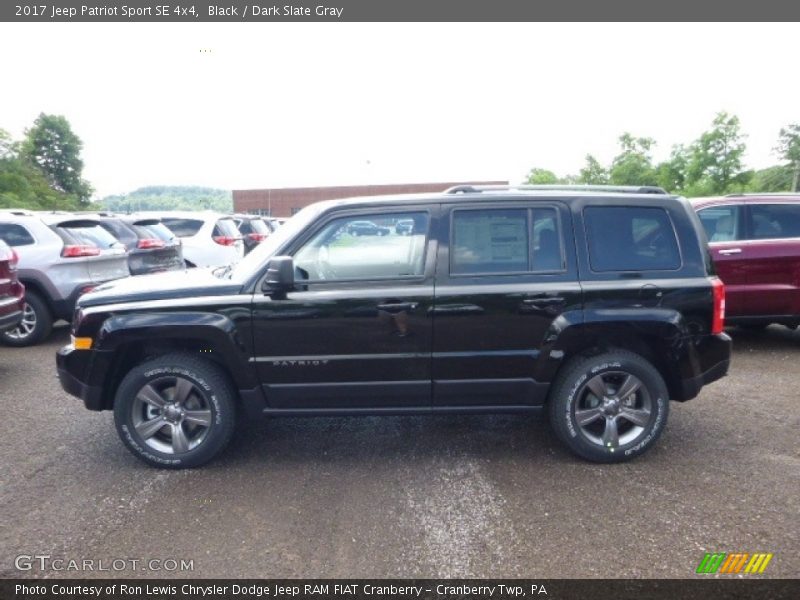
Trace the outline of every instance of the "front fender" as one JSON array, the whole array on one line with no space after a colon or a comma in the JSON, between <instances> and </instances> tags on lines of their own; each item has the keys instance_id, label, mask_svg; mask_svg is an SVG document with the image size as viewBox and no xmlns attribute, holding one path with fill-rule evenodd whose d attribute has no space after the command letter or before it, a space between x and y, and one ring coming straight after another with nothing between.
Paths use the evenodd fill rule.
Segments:
<instances>
[{"instance_id":1,"label":"front fender","mask_svg":"<svg viewBox=\"0 0 800 600\"><path fill-rule=\"evenodd\" d=\"M234 319L250 317L249 312L242 309L242 315L229 315L213 312L189 311L115 315L105 319L98 332L95 348L101 354L114 355L124 346L135 343L145 343L152 345L177 343L188 346L201 354L208 354L209 358L224 365L239 388L256 388L253 374L248 363L250 345L247 340L242 339Z\"/></svg>"}]
</instances>

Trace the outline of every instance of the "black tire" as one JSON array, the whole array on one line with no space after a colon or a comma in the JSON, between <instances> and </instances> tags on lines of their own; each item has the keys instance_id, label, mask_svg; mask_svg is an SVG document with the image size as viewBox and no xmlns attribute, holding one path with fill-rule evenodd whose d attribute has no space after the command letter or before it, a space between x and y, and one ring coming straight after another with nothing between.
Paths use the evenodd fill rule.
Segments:
<instances>
[{"instance_id":1,"label":"black tire","mask_svg":"<svg viewBox=\"0 0 800 600\"><path fill-rule=\"evenodd\" d=\"M24 315L22 319L28 319L33 315L34 323L32 328L28 331L22 324L16 328L2 333L1 339L4 344L17 347L31 346L39 343L46 339L52 331L53 317L51 312L45 301L34 292L26 292L25 297Z\"/></svg>"},{"instance_id":2,"label":"black tire","mask_svg":"<svg viewBox=\"0 0 800 600\"><path fill-rule=\"evenodd\" d=\"M553 384L549 398L549 413L551 424L558 438L567 445L572 452L589 461L604 463L623 462L645 453L656 441L665 427L669 411L669 398L667 388L659 372L644 358L630 351L618 350L591 357L578 357L564 367ZM620 399L617 394L625 384L635 387L638 381L639 386ZM592 392L599 386L605 391L602 399ZM576 411L580 411L583 425L576 419ZM626 414L637 421L628 420Z\"/></svg>"},{"instance_id":3,"label":"black tire","mask_svg":"<svg viewBox=\"0 0 800 600\"><path fill-rule=\"evenodd\" d=\"M133 368L123 379L115 395L114 414L117 431L124 444L139 459L152 466L171 469L178 469L198 467L213 459L229 442L236 425L236 410L235 393L224 372L215 364L189 353L175 353L156 358ZM191 383L191 389L179 403L170 402L178 395L179 384L185 386ZM165 404L161 410L154 405L152 395L144 392L148 385ZM175 427L180 429L179 437L186 440L186 451L176 447ZM201 425L199 419L202 412L209 425ZM148 435L147 424L156 431ZM159 418L164 424L157 428Z\"/></svg>"}]
</instances>

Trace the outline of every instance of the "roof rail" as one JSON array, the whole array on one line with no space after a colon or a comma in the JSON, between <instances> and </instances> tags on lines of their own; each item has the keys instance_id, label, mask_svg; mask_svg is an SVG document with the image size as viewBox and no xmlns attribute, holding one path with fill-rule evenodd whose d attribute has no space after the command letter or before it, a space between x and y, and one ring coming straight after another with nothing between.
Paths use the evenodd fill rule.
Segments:
<instances>
[{"instance_id":1,"label":"roof rail","mask_svg":"<svg viewBox=\"0 0 800 600\"><path fill-rule=\"evenodd\" d=\"M776 196L774 197L789 196L796 196L800 195L800 191L795 192L767 192L759 193L755 192L747 193L736 193L728 194L724 197L762 197L766 196L769 197Z\"/></svg>"},{"instance_id":2,"label":"roof rail","mask_svg":"<svg viewBox=\"0 0 800 600\"><path fill-rule=\"evenodd\" d=\"M637 194L649 194L668 195L667 191L657 186L624 186L602 185L561 184L551 185L537 185L523 184L521 185L458 185L447 189L444 193L448 194L471 193L478 193L488 191L520 190L525 191L566 191L589 192L603 192Z\"/></svg>"}]
</instances>

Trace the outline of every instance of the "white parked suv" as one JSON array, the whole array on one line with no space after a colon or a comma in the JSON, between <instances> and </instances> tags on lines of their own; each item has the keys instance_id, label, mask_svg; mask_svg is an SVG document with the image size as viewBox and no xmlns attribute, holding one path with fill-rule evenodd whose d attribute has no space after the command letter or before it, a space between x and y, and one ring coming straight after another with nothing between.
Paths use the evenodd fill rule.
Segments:
<instances>
[{"instance_id":1,"label":"white parked suv","mask_svg":"<svg viewBox=\"0 0 800 600\"><path fill-rule=\"evenodd\" d=\"M184 258L188 267L226 266L237 263L244 255L244 245L243 238L231 216L208 211L202 212L147 212L142 215L156 216L182 241Z\"/></svg>"}]
</instances>

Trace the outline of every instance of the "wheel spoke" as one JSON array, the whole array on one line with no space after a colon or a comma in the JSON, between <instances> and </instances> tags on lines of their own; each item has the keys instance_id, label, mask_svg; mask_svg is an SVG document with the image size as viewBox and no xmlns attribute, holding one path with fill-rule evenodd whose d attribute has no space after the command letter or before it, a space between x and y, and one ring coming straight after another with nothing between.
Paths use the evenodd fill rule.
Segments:
<instances>
[{"instance_id":1,"label":"wheel spoke","mask_svg":"<svg viewBox=\"0 0 800 600\"><path fill-rule=\"evenodd\" d=\"M623 407L619 415L634 424L641 427L645 427L649 421L650 414L650 410L636 409Z\"/></svg>"},{"instance_id":2,"label":"wheel spoke","mask_svg":"<svg viewBox=\"0 0 800 600\"><path fill-rule=\"evenodd\" d=\"M211 410L189 410L184 412L184 420L188 422L208 427L211 423Z\"/></svg>"},{"instance_id":3,"label":"wheel spoke","mask_svg":"<svg viewBox=\"0 0 800 600\"><path fill-rule=\"evenodd\" d=\"M591 391L597 398L602 399L607 395L607 391L605 383L601 375L597 375L591 379L587 382L587 386Z\"/></svg>"},{"instance_id":4,"label":"wheel spoke","mask_svg":"<svg viewBox=\"0 0 800 600\"><path fill-rule=\"evenodd\" d=\"M575 415L576 421L579 426L583 427L601 418L603 412L601 407L597 407L584 410L576 410Z\"/></svg>"},{"instance_id":5,"label":"wheel spoke","mask_svg":"<svg viewBox=\"0 0 800 600\"><path fill-rule=\"evenodd\" d=\"M179 377L176 380L175 391L173 401L178 404L183 404L191 393L193 389L193 384L186 379Z\"/></svg>"},{"instance_id":6,"label":"wheel spoke","mask_svg":"<svg viewBox=\"0 0 800 600\"><path fill-rule=\"evenodd\" d=\"M141 389L137 395L138 398L155 407L160 409L164 407L166 403L165 399L149 384L147 384Z\"/></svg>"},{"instance_id":7,"label":"wheel spoke","mask_svg":"<svg viewBox=\"0 0 800 600\"><path fill-rule=\"evenodd\" d=\"M186 453L189 449L189 442L183 429L180 423L172 424L172 446L175 453Z\"/></svg>"},{"instance_id":8,"label":"wheel spoke","mask_svg":"<svg viewBox=\"0 0 800 600\"><path fill-rule=\"evenodd\" d=\"M625 379L617 391L616 396L621 400L638 391L641 386L641 382L635 377L631 375L627 375Z\"/></svg>"},{"instance_id":9,"label":"wheel spoke","mask_svg":"<svg viewBox=\"0 0 800 600\"><path fill-rule=\"evenodd\" d=\"M150 438L162 428L167 422L163 417L159 416L155 418L141 423L135 427L138 434L145 440Z\"/></svg>"},{"instance_id":10,"label":"wheel spoke","mask_svg":"<svg viewBox=\"0 0 800 600\"><path fill-rule=\"evenodd\" d=\"M603 434L603 444L607 447L616 448L619 444L619 438L616 418L610 418L606 418L605 430Z\"/></svg>"}]
</instances>

